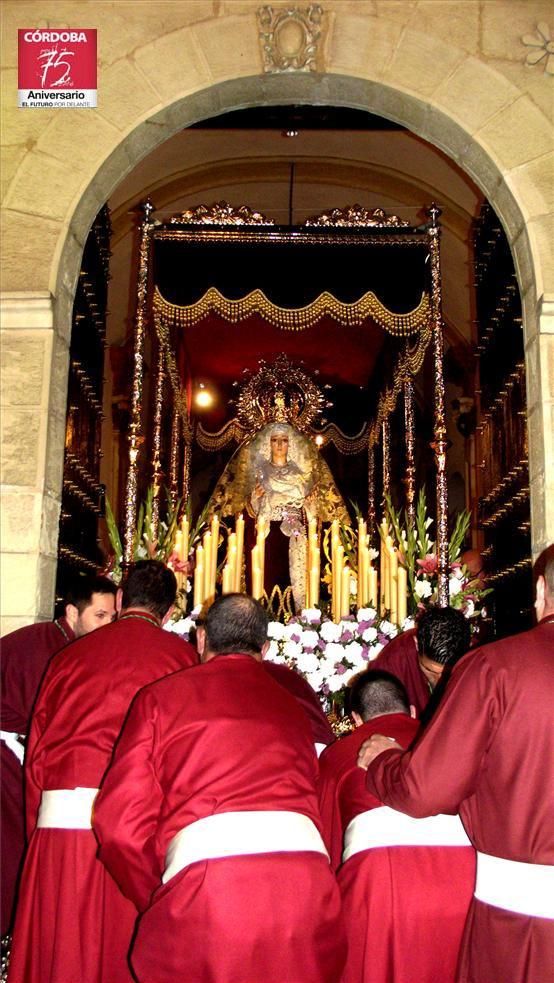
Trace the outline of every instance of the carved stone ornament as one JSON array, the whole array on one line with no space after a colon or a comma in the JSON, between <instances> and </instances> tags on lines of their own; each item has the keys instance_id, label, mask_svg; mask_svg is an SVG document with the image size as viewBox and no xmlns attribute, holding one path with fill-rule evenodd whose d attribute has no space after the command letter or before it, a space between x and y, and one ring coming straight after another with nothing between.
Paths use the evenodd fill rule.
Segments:
<instances>
[{"instance_id":1,"label":"carved stone ornament","mask_svg":"<svg viewBox=\"0 0 554 983\"><path fill-rule=\"evenodd\" d=\"M371 211L360 205L355 204L342 209L334 209L309 218L305 221L304 226L343 227L407 227L410 223L394 215L387 215L383 209L377 207Z\"/></svg>"},{"instance_id":2,"label":"carved stone ornament","mask_svg":"<svg viewBox=\"0 0 554 983\"><path fill-rule=\"evenodd\" d=\"M303 9L295 7L277 8L266 6L259 8L257 16L260 29L259 35L265 72L316 71L318 49L321 33L323 11L319 4L312 4Z\"/></svg>"},{"instance_id":3,"label":"carved stone ornament","mask_svg":"<svg viewBox=\"0 0 554 983\"><path fill-rule=\"evenodd\" d=\"M235 208L224 200L209 206L202 204L193 208L187 209L182 212L171 217L168 224L179 224L240 226L249 225L263 226L274 225L274 221L261 213L253 210L245 205Z\"/></svg>"},{"instance_id":4,"label":"carved stone ornament","mask_svg":"<svg viewBox=\"0 0 554 983\"><path fill-rule=\"evenodd\" d=\"M530 66L535 66L544 60L544 73L554 75L554 41L549 26L545 22L541 22L536 25L536 34L524 35L521 39L522 43L527 47L532 49L526 56L525 63Z\"/></svg>"}]
</instances>

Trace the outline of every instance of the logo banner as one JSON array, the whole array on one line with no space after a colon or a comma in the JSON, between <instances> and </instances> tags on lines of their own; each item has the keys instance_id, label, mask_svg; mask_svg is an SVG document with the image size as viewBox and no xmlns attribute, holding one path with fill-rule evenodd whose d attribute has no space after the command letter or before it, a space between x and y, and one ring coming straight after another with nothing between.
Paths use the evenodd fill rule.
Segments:
<instances>
[{"instance_id":1,"label":"logo banner","mask_svg":"<svg viewBox=\"0 0 554 983\"><path fill-rule=\"evenodd\" d=\"M18 34L18 107L23 108L95 108L97 104L97 29L86 29L68 28L46 29L19 29Z\"/></svg>"}]
</instances>

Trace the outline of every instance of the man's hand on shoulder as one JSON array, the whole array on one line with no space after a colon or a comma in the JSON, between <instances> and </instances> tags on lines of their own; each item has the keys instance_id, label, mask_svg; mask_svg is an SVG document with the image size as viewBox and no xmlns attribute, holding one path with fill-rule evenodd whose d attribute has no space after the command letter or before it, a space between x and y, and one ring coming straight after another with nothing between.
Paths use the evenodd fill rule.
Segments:
<instances>
[{"instance_id":1,"label":"man's hand on shoulder","mask_svg":"<svg viewBox=\"0 0 554 983\"><path fill-rule=\"evenodd\" d=\"M366 770L373 760L379 755L385 751L393 749L403 751L404 749L392 738L378 734L374 734L361 745L358 754L357 763L358 767Z\"/></svg>"}]
</instances>

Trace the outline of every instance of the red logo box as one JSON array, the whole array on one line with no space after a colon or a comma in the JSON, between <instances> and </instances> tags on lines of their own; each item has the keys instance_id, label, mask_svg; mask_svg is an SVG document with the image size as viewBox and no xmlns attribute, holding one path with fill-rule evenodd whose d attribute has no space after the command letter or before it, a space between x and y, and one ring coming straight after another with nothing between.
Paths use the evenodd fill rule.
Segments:
<instances>
[{"instance_id":1,"label":"red logo box","mask_svg":"<svg viewBox=\"0 0 554 983\"><path fill-rule=\"evenodd\" d=\"M94 108L97 103L97 29L63 28L19 29L18 34L18 105L27 108L47 107L70 108Z\"/></svg>"}]
</instances>

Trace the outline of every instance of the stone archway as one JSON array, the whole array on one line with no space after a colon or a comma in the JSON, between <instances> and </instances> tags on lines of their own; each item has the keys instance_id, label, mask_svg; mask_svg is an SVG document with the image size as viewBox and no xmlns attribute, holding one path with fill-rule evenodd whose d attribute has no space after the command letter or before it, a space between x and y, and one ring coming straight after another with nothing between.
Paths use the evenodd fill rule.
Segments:
<instances>
[{"instance_id":1,"label":"stone archway","mask_svg":"<svg viewBox=\"0 0 554 983\"><path fill-rule=\"evenodd\" d=\"M202 33L203 64L182 83L170 80L182 76L182 30L156 38L148 45L150 62L159 66L158 100L138 95L123 130L101 124L102 140L84 165L89 181L83 185L83 171L74 178L59 153L50 173L61 174L75 193L52 219L41 222L49 276L30 275L34 254L30 246L28 280L14 267L6 286L16 292L4 296L5 328L40 330L43 348L41 409L47 422L32 448L36 466L21 479L14 464L8 485L29 488L33 519L23 550L8 537L4 567L10 595L21 596L29 582L33 588L23 607L8 601L4 631L31 617L48 617L52 602L63 451L67 355L74 291L85 238L93 218L123 176L147 153L180 129L197 120L247 106L310 103L358 108L393 119L446 152L479 185L499 215L511 243L524 305L528 391L533 546L536 553L554 537L554 505L550 502L546 466L554 460L550 419L554 384L546 369L552 338L553 306L546 291L552 285L545 217L547 211L544 160L552 138L541 131L545 118L536 105L482 59L408 29L401 39L395 26L386 38L390 55L394 51L393 69L383 70L386 19L381 17L381 48L354 42L368 18L353 16L350 3L347 10L337 5L325 74L284 73L262 76L253 15L214 17ZM16 251L19 231L31 230L33 191L37 172L31 165L18 169L8 190L6 205L9 222L7 248ZM238 59L229 40L230 29L238 40L245 27L244 59ZM50 129L71 146L64 119L57 117ZM20 506L7 488L8 520ZM517 148L508 142L506 129L517 131Z\"/></svg>"}]
</instances>

